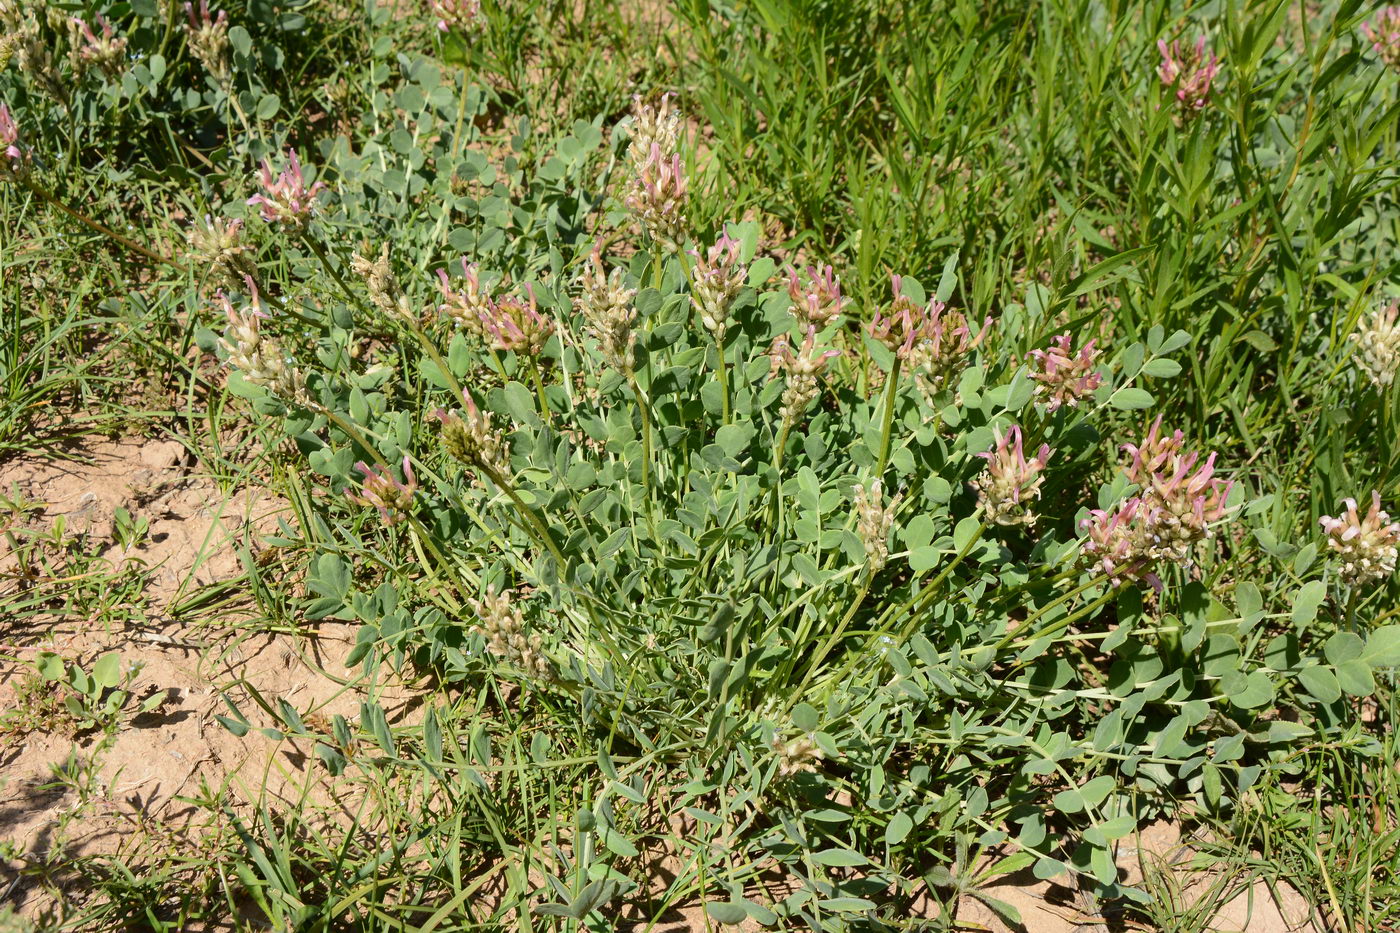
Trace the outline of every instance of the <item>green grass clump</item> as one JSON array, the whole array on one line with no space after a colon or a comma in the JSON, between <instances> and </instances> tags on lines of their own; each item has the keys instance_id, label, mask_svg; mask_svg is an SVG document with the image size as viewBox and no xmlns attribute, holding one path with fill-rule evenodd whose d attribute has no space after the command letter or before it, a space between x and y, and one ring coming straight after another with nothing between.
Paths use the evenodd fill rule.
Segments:
<instances>
[{"instance_id":1,"label":"green grass clump","mask_svg":"<svg viewBox=\"0 0 1400 933\"><path fill-rule=\"evenodd\" d=\"M1140 828L1163 818L1200 831L1241 878L1290 883L1338 929L1379 929L1394 921L1394 815L1395 526L1371 502L1396 503L1395 168L1398 77L1361 4L1220 3L1185 13L1163 4L904 4L787 0L605 11L588 4L271 7L255 0L186 26L171 4L112 5L112 38L72 30L54 8L0 16L19 41L0 89L15 118L2 209L26 248L5 263L6 341L0 452L36 447L33 406L88 403L108 428L141 418L176 425L216 461L231 421L260 440L257 469L291 505L270 543L295 557L304 587L250 559L241 580L270 629L344 620L360 626L349 662L425 681L418 715L393 721L372 695L354 716L321 717L277 697L229 704L225 727L307 744L354 805L329 828L302 809L238 807L213 790L196 802L225 828L216 851L130 864L88 859L71 926L176 928L197 918L279 929L645 929L696 903L713 923L835 930L951 928L959 899L972 896L1015 923L1015 908L982 889L1018 871L1073 887L1086 914L1190 930L1208 924L1213 902L1185 903L1170 873L1125 884L1118 861ZM166 409L131 403L109 358L125 346ZM216 625L227 587L185 610ZM23 263L49 283L21 305Z\"/></svg>"}]
</instances>

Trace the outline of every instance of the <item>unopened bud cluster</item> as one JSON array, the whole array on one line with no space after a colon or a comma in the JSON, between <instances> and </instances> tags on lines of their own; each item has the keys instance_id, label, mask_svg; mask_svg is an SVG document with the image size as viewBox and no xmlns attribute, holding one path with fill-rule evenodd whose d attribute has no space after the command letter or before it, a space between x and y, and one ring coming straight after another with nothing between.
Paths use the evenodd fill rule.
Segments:
<instances>
[{"instance_id":1,"label":"unopened bud cluster","mask_svg":"<svg viewBox=\"0 0 1400 933\"><path fill-rule=\"evenodd\" d=\"M187 16L186 39L191 56L202 64L219 85L226 85L230 76L230 48L228 36L228 20L226 12L220 11L215 15L211 15L207 0L199 0L197 8L193 2L185 2L184 7Z\"/></svg>"},{"instance_id":2,"label":"unopened bud cluster","mask_svg":"<svg viewBox=\"0 0 1400 933\"><path fill-rule=\"evenodd\" d=\"M370 258L367 246L356 252L351 260L351 268L364 282L372 304L384 315L415 325L418 319L391 268L389 244L384 243L377 258Z\"/></svg>"},{"instance_id":3,"label":"unopened bud cluster","mask_svg":"<svg viewBox=\"0 0 1400 933\"><path fill-rule=\"evenodd\" d=\"M204 224L191 227L189 233L190 252L196 268L207 269L212 282L219 288L238 288L246 281L256 281L257 270L253 257L253 247L242 240L243 220L206 217Z\"/></svg>"},{"instance_id":4,"label":"unopened bud cluster","mask_svg":"<svg viewBox=\"0 0 1400 933\"><path fill-rule=\"evenodd\" d=\"M459 413L438 409L432 414L441 424L444 447L451 456L468 466L485 469L496 479L510 475L509 451L504 435L493 427L488 416L479 410L470 395L464 390L465 417Z\"/></svg>"},{"instance_id":5,"label":"unopened bud cluster","mask_svg":"<svg viewBox=\"0 0 1400 933\"><path fill-rule=\"evenodd\" d=\"M1343 500L1347 511L1340 517L1324 516L1319 520L1327 536L1330 548L1341 560L1340 574L1344 582L1354 587L1384 579L1395 572L1400 546L1400 523L1391 522L1389 514L1382 509L1379 493L1373 491L1370 508L1364 518L1358 514L1356 500L1349 498Z\"/></svg>"},{"instance_id":6,"label":"unopened bud cluster","mask_svg":"<svg viewBox=\"0 0 1400 933\"><path fill-rule=\"evenodd\" d=\"M741 243L724 232L703 257L698 251L690 251L695 261L691 300L704 325L718 343L723 343L727 331L730 309L739 291L747 280L748 270L740 261L742 249Z\"/></svg>"},{"instance_id":7,"label":"unopened bud cluster","mask_svg":"<svg viewBox=\"0 0 1400 933\"><path fill-rule=\"evenodd\" d=\"M633 99L632 118L628 129L630 138L628 152L634 171L638 173L651 157L654 148L665 154L678 152L681 128L681 116L674 104L675 96L668 92L662 94L653 105L637 94Z\"/></svg>"},{"instance_id":8,"label":"unopened bud cluster","mask_svg":"<svg viewBox=\"0 0 1400 933\"><path fill-rule=\"evenodd\" d=\"M1363 327L1352 334L1350 339L1357 344L1356 364L1376 387L1385 388L1393 383L1400 368L1400 308L1400 299L1375 310L1369 315Z\"/></svg>"},{"instance_id":9,"label":"unopened bud cluster","mask_svg":"<svg viewBox=\"0 0 1400 933\"><path fill-rule=\"evenodd\" d=\"M488 588L482 600L468 599L469 604L478 617L480 623L472 629L484 637L490 652L532 678L549 681L555 676L553 666L542 650L542 640L539 635L529 634L522 614L517 606L513 605L509 591L497 592L493 586Z\"/></svg>"},{"instance_id":10,"label":"unopened bud cluster","mask_svg":"<svg viewBox=\"0 0 1400 933\"><path fill-rule=\"evenodd\" d=\"M391 526L408 518L418 486L411 465L410 459L406 454L401 463L406 482L402 482L395 478L387 467L378 465L372 467L361 461L354 465L364 476L361 490L358 494L350 492L349 497L360 504L376 508L385 524Z\"/></svg>"},{"instance_id":11,"label":"unopened bud cluster","mask_svg":"<svg viewBox=\"0 0 1400 933\"><path fill-rule=\"evenodd\" d=\"M996 446L993 451L976 454L987 461L986 472L972 483L978 494L979 502L988 520L999 525L1033 524L1036 517L1032 504L1041 496L1042 474L1052 450L1047 444L1042 444L1033 458L1028 461L1024 455L1022 429L1014 424L1004 435L994 430Z\"/></svg>"},{"instance_id":12,"label":"unopened bud cluster","mask_svg":"<svg viewBox=\"0 0 1400 933\"><path fill-rule=\"evenodd\" d=\"M886 505L883 501L882 482L877 479L871 483L869 489L859 484L854 487L857 534L863 545L870 573L876 573L885 566L888 560L888 537L893 524L895 510L903 496L897 495Z\"/></svg>"},{"instance_id":13,"label":"unopened bud cluster","mask_svg":"<svg viewBox=\"0 0 1400 933\"><path fill-rule=\"evenodd\" d=\"M637 289L627 288L624 283L624 271L620 268L614 268L611 273L605 273L601 256L596 252L591 256L589 268L583 273L581 294L574 300L575 307L587 323L588 331L597 342L601 354L607 364L629 375L633 370L634 328L637 312L633 303Z\"/></svg>"},{"instance_id":14,"label":"unopened bud cluster","mask_svg":"<svg viewBox=\"0 0 1400 933\"><path fill-rule=\"evenodd\" d=\"M478 32L484 28L486 23L480 0L429 0L430 13L437 17L437 29L444 33L454 31L464 34Z\"/></svg>"},{"instance_id":15,"label":"unopened bud cluster","mask_svg":"<svg viewBox=\"0 0 1400 933\"><path fill-rule=\"evenodd\" d=\"M775 736L771 745L778 763L778 777L789 778L803 772L816 772L819 764L824 758L824 754L810 735L805 735L785 740L780 736Z\"/></svg>"},{"instance_id":16,"label":"unopened bud cluster","mask_svg":"<svg viewBox=\"0 0 1400 933\"><path fill-rule=\"evenodd\" d=\"M785 378L785 386L781 401L780 414L786 424L795 424L811 403L820 393L820 378L830 359L840 356L840 352L833 349L818 351L816 347L816 327L809 324L803 343L795 353L786 334L775 339L770 350L770 379L782 374Z\"/></svg>"},{"instance_id":17,"label":"unopened bud cluster","mask_svg":"<svg viewBox=\"0 0 1400 933\"><path fill-rule=\"evenodd\" d=\"M299 403L305 401L305 385L304 376L274 338L261 332L260 322L268 316L262 311L256 287L250 279L246 283L251 302L245 311L236 310L227 295L221 291L217 297L221 303L229 325L219 345L227 355L228 364L239 371L247 382L267 388L271 392L286 401Z\"/></svg>"},{"instance_id":18,"label":"unopened bud cluster","mask_svg":"<svg viewBox=\"0 0 1400 933\"><path fill-rule=\"evenodd\" d=\"M1087 341L1076 354L1069 334L1062 334L1052 339L1050 347L1045 350L1033 350L1029 353L1033 361L1029 377L1036 382L1035 395L1045 400L1046 412L1053 412L1064 406L1076 407L1081 399L1095 391L1103 383L1103 375L1094 369L1100 354L1093 339Z\"/></svg>"},{"instance_id":19,"label":"unopened bud cluster","mask_svg":"<svg viewBox=\"0 0 1400 933\"><path fill-rule=\"evenodd\" d=\"M830 265L809 267L803 277L796 268L789 267L787 271L789 296L791 300L789 311L804 331L810 327L823 328L841 313L844 304L839 281Z\"/></svg>"}]
</instances>

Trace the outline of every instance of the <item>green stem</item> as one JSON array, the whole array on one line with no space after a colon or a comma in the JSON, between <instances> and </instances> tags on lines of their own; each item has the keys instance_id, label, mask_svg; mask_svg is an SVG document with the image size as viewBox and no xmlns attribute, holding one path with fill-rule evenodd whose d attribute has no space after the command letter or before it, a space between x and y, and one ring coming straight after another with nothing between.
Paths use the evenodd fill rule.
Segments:
<instances>
[{"instance_id":1,"label":"green stem","mask_svg":"<svg viewBox=\"0 0 1400 933\"><path fill-rule=\"evenodd\" d=\"M551 414L541 374L541 369L537 358L531 356L531 370L538 401L540 415L547 423L551 419Z\"/></svg>"},{"instance_id":2,"label":"green stem","mask_svg":"<svg viewBox=\"0 0 1400 933\"><path fill-rule=\"evenodd\" d=\"M302 238L304 243L308 246L320 262L322 266L335 281L349 303L365 310L364 302L351 290L339 271L329 262L329 257L324 249L315 239L308 235Z\"/></svg>"},{"instance_id":3,"label":"green stem","mask_svg":"<svg viewBox=\"0 0 1400 933\"><path fill-rule=\"evenodd\" d=\"M311 409L322 414L345 433L351 440L367 450L369 454L378 466L388 469L387 462L376 448L368 440L357 427L327 407L316 404Z\"/></svg>"},{"instance_id":4,"label":"green stem","mask_svg":"<svg viewBox=\"0 0 1400 933\"><path fill-rule=\"evenodd\" d=\"M98 233L105 236L132 251L154 262L164 264L179 269L185 268L172 259L165 257L111 229L64 203L48 191L30 179L25 179L24 183L26 188L46 202Z\"/></svg>"},{"instance_id":5,"label":"green stem","mask_svg":"<svg viewBox=\"0 0 1400 933\"><path fill-rule=\"evenodd\" d=\"M1106 575L1097 575L1085 583L1067 592L1029 616L1014 629L1004 635L993 648L999 652L1019 637L1032 625L1046 614L1093 587L1100 584L1106 580ZM1110 596L1115 590L1110 590Z\"/></svg>"},{"instance_id":6,"label":"green stem","mask_svg":"<svg viewBox=\"0 0 1400 933\"><path fill-rule=\"evenodd\" d=\"M477 463L477 466L485 472L488 478L510 498L520 514L532 526L536 536L557 562L561 581L565 576L566 564L562 555L544 523L534 511L522 500L514 489L494 468L483 463Z\"/></svg>"},{"instance_id":7,"label":"green stem","mask_svg":"<svg viewBox=\"0 0 1400 933\"><path fill-rule=\"evenodd\" d=\"M884 406L881 443L875 478L882 479L888 462L891 440L892 426L895 403L902 360L896 356L888 378Z\"/></svg>"},{"instance_id":8,"label":"green stem","mask_svg":"<svg viewBox=\"0 0 1400 933\"><path fill-rule=\"evenodd\" d=\"M642 391L635 375L629 368L628 375L636 400L641 423L643 446L642 477L643 488L650 495L651 490L650 481L650 467L652 459L652 432L647 400Z\"/></svg>"},{"instance_id":9,"label":"green stem","mask_svg":"<svg viewBox=\"0 0 1400 933\"><path fill-rule=\"evenodd\" d=\"M727 372L728 368L722 339L716 335L715 342L718 358L717 374L721 388L722 398L722 416L724 425L729 425L732 421L729 389Z\"/></svg>"},{"instance_id":10,"label":"green stem","mask_svg":"<svg viewBox=\"0 0 1400 933\"><path fill-rule=\"evenodd\" d=\"M867 570L865 581L846 613L830 636L824 641L813 655L803 679L797 689L791 692L782 714L785 717L805 693L822 662L839 642L867 595L874 579L874 571Z\"/></svg>"}]
</instances>

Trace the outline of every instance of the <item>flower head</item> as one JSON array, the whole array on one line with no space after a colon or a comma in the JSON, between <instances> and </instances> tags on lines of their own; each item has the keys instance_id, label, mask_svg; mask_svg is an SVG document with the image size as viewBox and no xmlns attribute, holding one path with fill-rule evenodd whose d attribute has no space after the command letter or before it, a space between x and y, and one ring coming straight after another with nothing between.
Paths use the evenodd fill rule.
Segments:
<instances>
[{"instance_id":1,"label":"flower head","mask_svg":"<svg viewBox=\"0 0 1400 933\"><path fill-rule=\"evenodd\" d=\"M486 470L493 481L510 475L509 448L504 435L492 426L489 416L478 409L469 393L464 390L465 415L439 408L432 414L441 424L444 445L450 455L466 465Z\"/></svg>"},{"instance_id":2,"label":"flower head","mask_svg":"<svg viewBox=\"0 0 1400 933\"><path fill-rule=\"evenodd\" d=\"M414 325L418 319L392 270L389 243L384 243L377 258L371 258L365 245L352 256L351 268L364 281L372 304L385 316L398 319Z\"/></svg>"},{"instance_id":3,"label":"flower head","mask_svg":"<svg viewBox=\"0 0 1400 933\"><path fill-rule=\"evenodd\" d=\"M619 267L606 274L600 253L595 249L582 278L582 291L574 301L575 307L587 322L589 332L598 343L601 354L608 364L625 373L631 373L633 369L634 326L637 314L633 301L637 290L625 287L623 270Z\"/></svg>"},{"instance_id":4,"label":"flower head","mask_svg":"<svg viewBox=\"0 0 1400 933\"><path fill-rule=\"evenodd\" d=\"M361 461L354 465L364 476L360 494L350 493L349 498L358 503L376 508L385 524L391 526L406 519L412 507L412 501L418 487L411 465L410 459L406 454L401 463L406 482L402 482L395 478L387 467L378 465L372 467Z\"/></svg>"},{"instance_id":5,"label":"flower head","mask_svg":"<svg viewBox=\"0 0 1400 933\"><path fill-rule=\"evenodd\" d=\"M326 187L321 181L307 187L299 160L294 150L288 149L288 164L274 180L269 161L265 159L261 164L260 179L264 192L248 199L247 204L259 206L262 218L269 223L278 223L289 231L298 232L303 231L316 210L316 197Z\"/></svg>"},{"instance_id":6,"label":"flower head","mask_svg":"<svg viewBox=\"0 0 1400 933\"><path fill-rule=\"evenodd\" d=\"M482 326L491 346L496 350L509 351L532 356L538 355L556 328L553 318L539 313L532 285L526 284L524 299L513 295L503 297L487 306L482 313Z\"/></svg>"},{"instance_id":7,"label":"flower head","mask_svg":"<svg viewBox=\"0 0 1400 933\"><path fill-rule=\"evenodd\" d=\"M820 392L819 379L830 359L840 356L840 351L833 349L818 351L816 347L816 325L809 325L803 343L798 351L794 351L787 335L781 335L773 341L770 351L770 378L775 378L780 374L785 375L786 383L781 403L780 415L788 424L794 424Z\"/></svg>"},{"instance_id":8,"label":"flower head","mask_svg":"<svg viewBox=\"0 0 1400 933\"><path fill-rule=\"evenodd\" d=\"M891 280L894 299L887 314L877 313L868 328L871 337L882 343L913 370L921 393L929 399L942 389L951 375L965 365L967 358L983 341L990 327L991 319L987 318L978 332L973 334L964 315L948 309L944 303L933 298L923 307L902 294L900 275L892 275Z\"/></svg>"},{"instance_id":9,"label":"flower head","mask_svg":"<svg viewBox=\"0 0 1400 933\"><path fill-rule=\"evenodd\" d=\"M653 104L638 94L633 97L632 117L629 128L630 139L628 153L635 170L639 171L650 158L654 147L666 157L678 151L681 126L681 116L675 105L675 95L669 92L660 95Z\"/></svg>"},{"instance_id":10,"label":"flower head","mask_svg":"<svg viewBox=\"0 0 1400 933\"><path fill-rule=\"evenodd\" d=\"M1160 592L1163 588L1161 580L1152 569L1157 558L1153 528L1155 523L1154 507L1137 497L1132 497L1113 510L1094 509L1080 524L1088 533L1082 549L1092 560L1094 568L1105 574L1115 586L1131 580L1142 580Z\"/></svg>"},{"instance_id":11,"label":"flower head","mask_svg":"<svg viewBox=\"0 0 1400 933\"><path fill-rule=\"evenodd\" d=\"M262 309L257 288L250 276L244 282L251 300L246 308L238 311L224 292L220 291L217 296L228 322L227 329L219 344L226 354L228 365L240 371L247 382L264 387L286 401L300 403L306 398L304 376L273 336L262 333L260 323L269 317Z\"/></svg>"},{"instance_id":12,"label":"flower head","mask_svg":"<svg viewBox=\"0 0 1400 933\"><path fill-rule=\"evenodd\" d=\"M687 186L680 155L676 153L666 154L658 143L653 142L648 159L635 165L635 175L624 200L642 231L663 248L675 252L685 238Z\"/></svg>"},{"instance_id":13,"label":"flower head","mask_svg":"<svg viewBox=\"0 0 1400 933\"><path fill-rule=\"evenodd\" d=\"M1341 577L1348 585L1357 586L1382 579L1394 573L1400 548L1400 523L1391 522L1389 514L1381 509L1380 493L1373 491L1369 510L1364 518L1359 515L1355 499L1343 499L1347 511L1340 517L1322 516L1320 522L1328 538L1329 547L1341 558Z\"/></svg>"},{"instance_id":14,"label":"flower head","mask_svg":"<svg viewBox=\"0 0 1400 933\"><path fill-rule=\"evenodd\" d=\"M994 429L995 450L976 454L987 461L986 473L971 484L978 490L979 500L989 520L999 525L1033 524L1036 516L1032 509L1032 502L1039 497L1043 479L1041 475L1052 452L1048 444L1042 444L1032 459L1028 461L1024 455L1022 432L1019 426L1013 425L1004 435Z\"/></svg>"},{"instance_id":15,"label":"flower head","mask_svg":"<svg viewBox=\"0 0 1400 933\"><path fill-rule=\"evenodd\" d=\"M804 330L810 325L822 329L841 313L844 304L839 281L830 265L808 267L805 274L805 283L796 268L788 267L788 290L791 301L789 312Z\"/></svg>"},{"instance_id":16,"label":"flower head","mask_svg":"<svg viewBox=\"0 0 1400 933\"><path fill-rule=\"evenodd\" d=\"M207 0L199 0L197 7L193 2L186 2L183 7L187 15L186 38L188 48L193 58L200 62L214 79L221 85L226 84L230 74L230 51L228 35L228 19L225 10L212 15Z\"/></svg>"},{"instance_id":17,"label":"flower head","mask_svg":"<svg viewBox=\"0 0 1400 933\"><path fill-rule=\"evenodd\" d=\"M1378 308L1369 315L1364 325L1352 334L1350 338L1358 347L1355 359L1358 366L1375 386L1382 389L1393 383L1400 368L1400 312L1400 299Z\"/></svg>"},{"instance_id":18,"label":"flower head","mask_svg":"<svg viewBox=\"0 0 1400 933\"><path fill-rule=\"evenodd\" d=\"M70 31L72 35L73 63L76 68L96 67L111 77L115 77L121 73L125 59L127 38L115 36L111 24L100 14L96 14L93 19L100 31L100 37L82 18L73 17L70 22Z\"/></svg>"},{"instance_id":19,"label":"flower head","mask_svg":"<svg viewBox=\"0 0 1400 933\"><path fill-rule=\"evenodd\" d=\"M472 33L481 31L485 27L486 21L482 11L480 0L429 0L430 13L438 18L437 25L438 30L445 33L455 30L460 33Z\"/></svg>"},{"instance_id":20,"label":"flower head","mask_svg":"<svg viewBox=\"0 0 1400 933\"><path fill-rule=\"evenodd\" d=\"M887 505L883 501L883 489L881 480L874 480L868 489L859 484L854 487L857 533L863 544L869 569L872 574L883 568L888 560L888 536L893 524L894 513L902 497L897 494Z\"/></svg>"},{"instance_id":21,"label":"flower head","mask_svg":"<svg viewBox=\"0 0 1400 933\"><path fill-rule=\"evenodd\" d=\"M698 251L692 250L691 254L695 261L692 292L692 302L704 325L718 343L722 343L727 331L729 312L735 298L747 279L748 270L740 261L742 247L739 241L724 232L703 257Z\"/></svg>"},{"instance_id":22,"label":"flower head","mask_svg":"<svg viewBox=\"0 0 1400 933\"><path fill-rule=\"evenodd\" d=\"M1093 339L1086 342L1076 354L1073 349L1070 335L1066 333L1053 338L1049 349L1029 351L1034 362L1029 377L1037 382L1035 394L1044 398L1047 412L1052 412L1064 405L1076 407L1080 399L1095 391L1102 383L1104 377L1094 368L1099 356Z\"/></svg>"},{"instance_id":23,"label":"flower head","mask_svg":"<svg viewBox=\"0 0 1400 933\"><path fill-rule=\"evenodd\" d=\"M210 277L219 287L236 288L249 280L256 280L256 266L253 258L254 248L242 240L243 221L238 219L226 220L222 218L206 217L203 224L191 226L188 234L191 257L197 267L210 270Z\"/></svg>"},{"instance_id":24,"label":"flower head","mask_svg":"<svg viewBox=\"0 0 1400 933\"><path fill-rule=\"evenodd\" d=\"M1213 81L1220 69L1219 59L1212 53L1207 53L1206 37L1202 36L1183 50L1180 39L1175 39L1169 44L1164 40L1159 40L1158 47L1162 60L1158 69L1158 75L1163 85L1174 91L1178 106L1185 116L1189 116L1203 109L1207 104Z\"/></svg>"},{"instance_id":25,"label":"flower head","mask_svg":"<svg viewBox=\"0 0 1400 933\"><path fill-rule=\"evenodd\" d=\"M553 665L543 653L541 636L530 635L522 613L512 602L510 591L497 592L494 586L489 586L481 599L467 599L480 621L472 630L485 637L488 652L512 665L527 675L542 680L551 680L554 675Z\"/></svg>"},{"instance_id":26,"label":"flower head","mask_svg":"<svg viewBox=\"0 0 1400 933\"><path fill-rule=\"evenodd\" d=\"M778 777L783 778L790 778L802 772L816 772L819 764L824 758L824 754L809 734L786 740L776 734L771 745L778 762Z\"/></svg>"},{"instance_id":27,"label":"flower head","mask_svg":"<svg viewBox=\"0 0 1400 933\"><path fill-rule=\"evenodd\" d=\"M438 269L439 284L444 300L438 307L439 314L453 322L454 326L478 337L485 338L487 331L484 323L493 305L491 294L481 288L479 265L470 263L463 256L461 263L463 274L463 287L454 287L445 269Z\"/></svg>"},{"instance_id":28,"label":"flower head","mask_svg":"<svg viewBox=\"0 0 1400 933\"><path fill-rule=\"evenodd\" d=\"M1382 61L1391 68L1400 69L1400 6L1393 5L1381 9L1375 19L1362 26L1363 33L1372 44L1373 48Z\"/></svg>"}]
</instances>

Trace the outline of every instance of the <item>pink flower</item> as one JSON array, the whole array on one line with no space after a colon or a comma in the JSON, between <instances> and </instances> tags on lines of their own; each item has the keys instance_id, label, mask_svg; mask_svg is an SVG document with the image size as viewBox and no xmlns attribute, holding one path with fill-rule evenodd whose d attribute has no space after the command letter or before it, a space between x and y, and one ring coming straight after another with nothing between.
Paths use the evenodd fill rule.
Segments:
<instances>
[{"instance_id":1,"label":"pink flower","mask_svg":"<svg viewBox=\"0 0 1400 933\"><path fill-rule=\"evenodd\" d=\"M788 289L791 300L789 311L798 321L800 326L816 325L820 329L841 313L844 304L839 281L830 265L808 267L806 271L806 284L802 281L796 268L788 267Z\"/></svg>"},{"instance_id":2,"label":"pink flower","mask_svg":"<svg viewBox=\"0 0 1400 933\"><path fill-rule=\"evenodd\" d=\"M248 199L247 205L259 205L261 215L267 223L280 223L284 228L297 231L304 229L316 209L316 196L326 187L319 181L307 188L300 163L294 150L288 149L288 166L274 179L269 162L265 158L261 164L260 178L264 192Z\"/></svg>"},{"instance_id":3,"label":"pink flower","mask_svg":"<svg viewBox=\"0 0 1400 933\"><path fill-rule=\"evenodd\" d=\"M95 66L114 78L120 72L125 56L127 41L126 37L116 37L110 23L100 14L95 14L94 19L101 31L101 36L96 35L88 24L81 18L75 17L70 21L74 37L73 43L78 61L87 66Z\"/></svg>"},{"instance_id":4,"label":"pink flower","mask_svg":"<svg viewBox=\"0 0 1400 933\"><path fill-rule=\"evenodd\" d=\"M1389 514L1382 509L1379 493L1373 490L1370 508L1364 519L1359 515L1356 500L1349 498L1343 500L1346 510L1342 517L1322 516L1320 523L1327 535L1329 546L1342 560L1341 578L1350 585L1355 586L1382 579L1394 573L1400 551L1400 523L1391 522Z\"/></svg>"},{"instance_id":5,"label":"pink flower","mask_svg":"<svg viewBox=\"0 0 1400 933\"><path fill-rule=\"evenodd\" d=\"M432 14L438 17L437 27L439 31L446 33L454 29L464 32L477 32L485 25L480 0L430 0L429 7Z\"/></svg>"},{"instance_id":6,"label":"pink flower","mask_svg":"<svg viewBox=\"0 0 1400 933\"><path fill-rule=\"evenodd\" d=\"M649 156L636 169L636 173L624 201L644 232L665 249L676 251L685 238L687 183L679 153L665 154L658 143L653 143Z\"/></svg>"},{"instance_id":7,"label":"pink flower","mask_svg":"<svg viewBox=\"0 0 1400 933\"><path fill-rule=\"evenodd\" d=\"M358 503L376 508L385 524L392 526L406 519L412 507L412 501L418 487L411 465L410 459L406 454L402 461L402 469L407 482L399 482L386 467L377 465L372 467L361 461L354 466L364 475L361 492L348 494L349 498Z\"/></svg>"},{"instance_id":8,"label":"pink flower","mask_svg":"<svg viewBox=\"0 0 1400 933\"><path fill-rule=\"evenodd\" d=\"M1197 37L1195 44L1182 50L1180 40L1173 40L1169 46L1165 40L1159 40L1158 47L1162 60L1157 71L1163 86L1174 89L1178 105L1185 114L1190 115L1204 108L1208 100L1212 83L1220 69L1219 61L1215 55L1206 51L1206 36Z\"/></svg>"},{"instance_id":9,"label":"pink flower","mask_svg":"<svg viewBox=\"0 0 1400 933\"><path fill-rule=\"evenodd\" d=\"M1400 6L1389 6L1381 9L1373 21L1362 26L1363 33L1372 44L1374 50L1385 64L1392 68L1400 69Z\"/></svg>"},{"instance_id":10,"label":"pink flower","mask_svg":"<svg viewBox=\"0 0 1400 933\"><path fill-rule=\"evenodd\" d=\"M725 230L703 257L696 249L689 252L695 261L693 276L692 301L704 325L719 343L723 341L727 328L730 306L747 279L748 269L740 263L742 245L738 240L730 237Z\"/></svg>"},{"instance_id":11,"label":"pink flower","mask_svg":"<svg viewBox=\"0 0 1400 933\"><path fill-rule=\"evenodd\" d=\"M4 156L0 164L0 177L17 177L26 170L29 159L28 150L20 145L18 128L7 105L0 101L0 148L0 155Z\"/></svg>"},{"instance_id":12,"label":"pink flower","mask_svg":"<svg viewBox=\"0 0 1400 933\"><path fill-rule=\"evenodd\" d=\"M1053 412L1063 405L1077 406L1079 399L1095 391L1102 384L1103 376L1094 370L1099 354L1092 339L1086 342L1076 355L1073 351L1070 334L1054 337L1048 350L1032 350L1029 354L1036 363L1031 369L1030 378L1038 382L1035 394L1046 396L1046 412Z\"/></svg>"},{"instance_id":13,"label":"pink flower","mask_svg":"<svg viewBox=\"0 0 1400 933\"><path fill-rule=\"evenodd\" d=\"M532 286L527 284L525 288L526 300L513 296L507 296L487 305L482 311L481 317L483 329L494 349L532 355L537 355L555 330L555 323L551 317L539 313Z\"/></svg>"},{"instance_id":14,"label":"pink flower","mask_svg":"<svg viewBox=\"0 0 1400 933\"><path fill-rule=\"evenodd\" d=\"M820 393L819 378L824 373L828 361L841 355L838 350L830 349L818 352L816 346L816 325L809 325L800 351L794 353L788 335L781 335L773 341L770 351L770 378L776 378L780 373L786 376L786 385L781 401L780 415L790 423L795 423L810 404Z\"/></svg>"},{"instance_id":15,"label":"pink flower","mask_svg":"<svg viewBox=\"0 0 1400 933\"><path fill-rule=\"evenodd\" d=\"M1131 580L1142 580L1160 592L1163 588L1161 580L1151 569L1156 559L1152 528L1155 523L1154 507L1142 499L1135 497L1127 500L1114 510L1091 510L1090 516L1080 523L1088 533L1082 550L1092 558L1094 568L1105 574L1115 586Z\"/></svg>"},{"instance_id":16,"label":"pink flower","mask_svg":"<svg viewBox=\"0 0 1400 933\"><path fill-rule=\"evenodd\" d=\"M1022 432L1019 426L1013 425L1004 436L994 430L996 445L994 451L979 453L975 455L987 461L986 474L971 484L978 490L979 500L991 522L1002 525L1032 524L1036 517L1030 504L1040 497L1040 488L1043 481L1042 473L1053 450L1046 444L1042 444L1029 462L1024 455Z\"/></svg>"},{"instance_id":17,"label":"pink flower","mask_svg":"<svg viewBox=\"0 0 1400 933\"><path fill-rule=\"evenodd\" d=\"M470 263L463 256L461 263L463 274L464 287L454 287L445 269L438 270L439 286L444 298L438 309L439 313L452 321L457 328L467 331L477 337L486 337L485 321L493 304L490 294L482 290L478 265Z\"/></svg>"}]
</instances>

